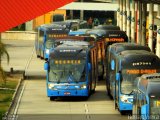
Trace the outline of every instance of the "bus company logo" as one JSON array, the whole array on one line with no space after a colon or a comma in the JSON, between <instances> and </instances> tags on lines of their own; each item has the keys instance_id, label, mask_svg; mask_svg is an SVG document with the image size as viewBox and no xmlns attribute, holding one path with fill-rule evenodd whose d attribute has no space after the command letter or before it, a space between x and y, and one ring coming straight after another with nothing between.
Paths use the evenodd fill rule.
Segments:
<instances>
[{"instance_id":1,"label":"bus company logo","mask_svg":"<svg viewBox=\"0 0 160 120\"><path fill-rule=\"evenodd\" d=\"M106 38L105 41L108 42L124 42L124 39L122 38Z\"/></svg>"},{"instance_id":2,"label":"bus company logo","mask_svg":"<svg viewBox=\"0 0 160 120\"><path fill-rule=\"evenodd\" d=\"M138 66L149 65L150 67L151 63L152 62L135 62L131 64L134 66Z\"/></svg>"}]
</instances>

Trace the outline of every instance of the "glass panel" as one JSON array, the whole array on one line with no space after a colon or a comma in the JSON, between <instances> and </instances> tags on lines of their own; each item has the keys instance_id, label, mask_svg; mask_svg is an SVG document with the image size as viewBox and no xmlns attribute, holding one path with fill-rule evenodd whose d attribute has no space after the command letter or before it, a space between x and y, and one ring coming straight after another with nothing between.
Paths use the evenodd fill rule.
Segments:
<instances>
[{"instance_id":1,"label":"glass panel","mask_svg":"<svg viewBox=\"0 0 160 120\"><path fill-rule=\"evenodd\" d=\"M79 60L50 60L50 64L49 77L49 81L54 82L75 82L84 81L85 79L84 80L85 72L85 60L81 60L83 59Z\"/></svg>"}]
</instances>

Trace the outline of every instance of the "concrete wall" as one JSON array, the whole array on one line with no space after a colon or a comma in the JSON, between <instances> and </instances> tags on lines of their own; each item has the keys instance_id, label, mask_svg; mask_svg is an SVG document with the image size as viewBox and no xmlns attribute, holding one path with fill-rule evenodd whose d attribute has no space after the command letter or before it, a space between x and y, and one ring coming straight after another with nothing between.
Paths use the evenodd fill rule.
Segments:
<instances>
[{"instance_id":1,"label":"concrete wall","mask_svg":"<svg viewBox=\"0 0 160 120\"><path fill-rule=\"evenodd\" d=\"M2 40L35 40L36 39L36 35L37 33L36 32L28 31L7 31L2 33L1 34Z\"/></svg>"}]
</instances>

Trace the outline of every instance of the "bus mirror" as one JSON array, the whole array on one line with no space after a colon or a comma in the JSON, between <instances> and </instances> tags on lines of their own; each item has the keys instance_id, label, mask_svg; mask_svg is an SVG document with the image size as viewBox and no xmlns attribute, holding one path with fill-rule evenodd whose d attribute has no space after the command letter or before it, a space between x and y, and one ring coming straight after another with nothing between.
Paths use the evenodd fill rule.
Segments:
<instances>
[{"instance_id":1,"label":"bus mirror","mask_svg":"<svg viewBox=\"0 0 160 120\"><path fill-rule=\"evenodd\" d=\"M88 70L91 71L91 63L88 63Z\"/></svg>"},{"instance_id":2,"label":"bus mirror","mask_svg":"<svg viewBox=\"0 0 160 120\"><path fill-rule=\"evenodd\" d=\"M141 109L141 114L145 116L142 116L147 118L148 113L149 115L148 107L149 109L149 105L147 104L146 104L142 106ZM142 119L143 119L143 118L142 117Z\"/></svg>"},{"instance_id":3,"label":"bus mirror","mask_svg":"<svg viewBox=\"0 0 160 120\"><path fill-rule=\"evenodd\" d=\"M49 68L48 62L45 62L44 65L44 70L48 70Z\"/></svg>"},{"instance_id":4,"label":"bus mirror","mask_svg":"<svg viewBox=\"0 0 160 120\"><path fill-rule=\"evenodd\" d=\"M113 59L111 62L111 70L115 70L115 61Z\"/></svg>"},{"instance_id":5,"label":"bus mirror","mask_svg":"<svg viewBox=\"0 0 160 120\"><path fill-rule=\"evenodd\" d=\"M117 81L120 80L120 73L116 73L116 79Z\"/></svg>"}]
</instances>

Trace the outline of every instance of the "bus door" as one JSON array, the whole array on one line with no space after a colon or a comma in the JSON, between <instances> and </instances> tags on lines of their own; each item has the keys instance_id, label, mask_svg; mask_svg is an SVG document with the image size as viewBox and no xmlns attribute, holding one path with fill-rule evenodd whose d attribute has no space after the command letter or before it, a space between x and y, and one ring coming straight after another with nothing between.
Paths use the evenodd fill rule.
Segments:
<instances>
[{"instance_id":1,"label":"bus door","mask_svg":"<svg viewBox=\"0 0 160 120\"><path fill-rule=\"evenodd\" d=\"M95 46L94 48L92 48L90 52L91 52L91 66L92 64L91 70L92 68L91 72L92 76L91 75L92 82L92 86L91 84L92 88L91 86L92 90L93 91L94 91L96 86L97 78L98 80L97 75L97 50Z\"/></svg>"}]
</instances>

